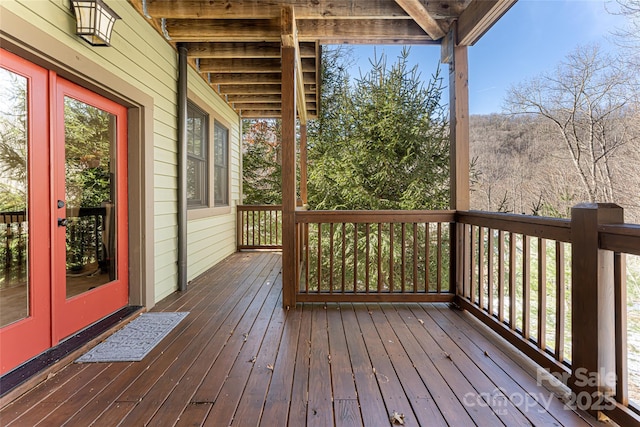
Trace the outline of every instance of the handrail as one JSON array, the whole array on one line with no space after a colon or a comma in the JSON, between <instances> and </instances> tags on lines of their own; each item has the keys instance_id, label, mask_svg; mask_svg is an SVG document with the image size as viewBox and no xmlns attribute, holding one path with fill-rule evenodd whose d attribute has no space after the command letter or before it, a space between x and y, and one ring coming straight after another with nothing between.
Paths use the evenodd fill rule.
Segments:
<instances>
[{"instance_id":1,"label":"handrail","mask_svg":"<svg viewBox=\"0 0 640 427\"><path fill-rule=\"evenodd\" d=\"M239 211L243 212L252 211L273 211L277 210L282 211L282 205L237 205L236 207L238 212Z\"/></svg>"},{"instance_id":2,"label":"handrail","mask_svg":"<svg viewBox=\"0 0 640 427\"><path fill-rule=\"evenodd\" d=\"M599 226L599 232L600 248L603 249L612 251L636 255L640 256L640 224L608 224Z\"/></svg>"},{"instance_id":3,"label":"handrail","mask_svg":"<svg viewBox=\"0 0 640 427\"><path fill-rule=\"evenodd\" d=\"M453 222L455 211L449 210L438 211L418 210L407 211L389 210L365 211L343 210L337 210L333 211L297 211L295 217L297 223L385 223L399 223L403 222L407 223L430 222Z\"/></svg>"},{"instance_id":4,"label":"handrail","mask_svg":"<svg viewBox=\"0 0 640 427\"><path fill-rule=\"evenodd\" d=\"M456 222L466 224L479 226L521 234L525 234L530 236L570 243L572 241L571 236L571 221L567 219L563 219L502 213L489 213L478 211L456 211Z\"/></svg>"}]
</instances>

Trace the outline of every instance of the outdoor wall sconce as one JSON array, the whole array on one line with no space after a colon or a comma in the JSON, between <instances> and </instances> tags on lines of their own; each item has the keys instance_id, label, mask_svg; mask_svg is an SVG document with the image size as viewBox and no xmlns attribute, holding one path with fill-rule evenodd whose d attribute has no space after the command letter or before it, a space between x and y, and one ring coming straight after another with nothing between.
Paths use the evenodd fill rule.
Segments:
<instances>
[{"instance_id":1,"label":"outdoor wall sconce","mask_svg":"<svg viewBox=\"0 0 640 427\"><path fill-rule=\"evenodd\" d=\"M101 0L71 0L72 5L75 13L77 23L76 26L76 34L80 36L92 46L110 46L110 41L111 35L115 21L120 18L116 13Z\"/></svg>"}]
</instances>

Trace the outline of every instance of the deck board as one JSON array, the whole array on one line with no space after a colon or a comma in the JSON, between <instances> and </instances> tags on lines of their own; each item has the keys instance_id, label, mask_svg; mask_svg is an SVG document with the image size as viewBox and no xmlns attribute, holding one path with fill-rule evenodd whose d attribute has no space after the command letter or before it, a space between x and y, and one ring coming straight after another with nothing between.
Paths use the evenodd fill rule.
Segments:
<instances>
[{"instance_id":1,"label":"deck board","mask_svg":"<svg viewBox=\"0 0 640 427\"><path fill-rule=\"evenodd\" d=\"M186 292L176 293L161 301L152 311L187 311L191 312L142 362L68 365L0 410L0 422L3 426L42 425L118 425L199 426L203 425L264 426L334 425L339 426L390 426L389 416L395 411L404 415L405 426L448 425L512 425L603 426L588 415L569 410L544 387L536 383L535 370L516 351L467 313L450 309L444 304L350 303L302 304L291 310L282 309L281 257L277 252L236 253L193 281Z\"/></svg>"}]
</instances>

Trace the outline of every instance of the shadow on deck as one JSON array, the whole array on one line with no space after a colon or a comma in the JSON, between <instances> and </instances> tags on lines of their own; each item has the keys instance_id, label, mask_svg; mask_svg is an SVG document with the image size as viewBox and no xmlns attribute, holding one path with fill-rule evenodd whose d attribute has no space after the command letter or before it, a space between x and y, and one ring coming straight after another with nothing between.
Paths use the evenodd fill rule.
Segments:
<instances>
[{"instance_id":1,"label":"shadow on deck","mask_svg":"<svg viewBox=\"0 0 640 427\"><path fill-rule=\"evenodd\" d=\"M550 390L538 384L533 364L468 314L441 304L299 304L295 310L282 310L281 254L266 252L235 253L193 282L187 292L174 294L159 303L152 311L187 311L191 313L142 362L71 364L0 410L1 425L91 425L201 425L380 426L391 425L390 416L402 417L405 425L497 426L502 425L586 426L602 424L587 415L568 409Z\"/></svg>"}]
</instances>

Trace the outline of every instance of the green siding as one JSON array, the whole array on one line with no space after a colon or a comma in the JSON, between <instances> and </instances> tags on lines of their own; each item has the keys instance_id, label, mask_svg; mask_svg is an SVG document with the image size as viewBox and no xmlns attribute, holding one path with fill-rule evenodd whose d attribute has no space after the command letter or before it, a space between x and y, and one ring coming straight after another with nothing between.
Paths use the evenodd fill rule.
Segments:
<instances>
[{"instance_id":1,"label":"green siding","mask_svg":"<svg viewBox=\"0 0 640 427\"><path fill-rule=\"evenodd\" d=\"M153 98L154 180L154 242L155 302L177 290L177 106L177 53L137 12L129 3L123 0L110 0L109 5L123 18L116 22L110 48L92 48L74 34L75 18L69 7L69 0L17 0L1 2L1 6L55 38L84 57L100 65L105 70L132 85ZM231 213L192 221L188 225L188 274L189 280L200 274L229 254L235 251L235 205L240 196L240 132L237 115L194 71L190 68L188 77L190 89L206 102L223 120L230 131ZM42 51L44 46L33 46Z\"/></svg>"},{"instance_id":2,"label":"green siding","mask_svg":"<svg viewBox=\"0 0 640 427\"><path fill-rule=\"evenodd\" d=\"M213 108L220 117L216 117L223 125L229 129L229 145L230 155L229 164L231 176L229 183L231 192L229 202L231 209L230 214L217 215L206 218L188 221L188 280L193 279L236 250L235 233L235 206L240 196L239 176L241 172L238 154L240 150L239 118L224 102L218 95L212 92L206 82L200 78L195 71L190 69L189 78L191 91Z\"/></svg>"}]
</instances>

